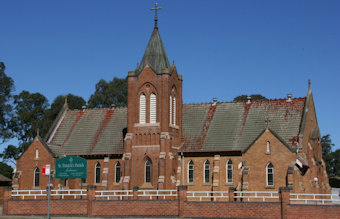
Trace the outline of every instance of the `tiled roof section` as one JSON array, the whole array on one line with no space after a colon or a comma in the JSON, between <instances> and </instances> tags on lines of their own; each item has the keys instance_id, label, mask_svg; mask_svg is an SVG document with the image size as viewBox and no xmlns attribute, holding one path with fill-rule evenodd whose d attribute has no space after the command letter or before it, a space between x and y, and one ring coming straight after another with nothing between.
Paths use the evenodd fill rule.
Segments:
<instances>
[{"instance_id":1,"label":"tiled roof section","mask_svg":"<svg viewBox=\"0 0 340 219\"><path fill-rule=\"evenodd\" d=\"M67 110L59 126L56 130L52 139L48 144L53 152L59 156L63 154L70 155L81 155L85 154L89 155L93 154L106 154L123 153L123 129L127 126L126 113L127 115L126 108L119 108L115 109L94 109L82 111L78 110Z\"/></svg>"},{"instance_id":2,"label":"tiled roof section","mask_svg":"<svg viewBox=\"0 0 340 219\"><path fill-rule=\"evenodd\" d=\"M155 27L153 31L149 41L143 57L141 62L137 70L136 71L137 75L143 70L146 65L148 65L156 72L154 73L160 74L163 68L164 69L170 69L170 66L166 52L164 47L157 27Z\"/></svg>"},{"instance_id":3,"label":"tiled roof section","mask_svg":"<svg viewBox=\"0 0 340 219\"><path fill-rule=\"evenodd\" d=\"M296 147L296 141L303 113L305 98L297 98L290 101L280 100L252 101L249 105L245 102L240 102L218 103L213 116L208 114L211 104L190 105L184 106L183 113L183 131L184 151L219 151L238 150L245 151L264 130L267 126L266 119L269 118L268 126L283 142L291 148ZM209 128L205 130L204 127L209 122ZM198 137L205 135L204 140ZM196 145L202 145L199 147Z\"/></svg>"}]
</instances>

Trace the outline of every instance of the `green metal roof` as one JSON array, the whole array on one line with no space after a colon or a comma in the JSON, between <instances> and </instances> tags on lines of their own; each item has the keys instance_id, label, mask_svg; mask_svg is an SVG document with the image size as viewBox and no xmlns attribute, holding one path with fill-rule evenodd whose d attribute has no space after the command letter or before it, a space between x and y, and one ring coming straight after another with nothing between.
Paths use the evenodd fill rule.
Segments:
<instances>
[{"instance_id":1,"label":"green metal roof","mask_svg":"<svg viewBox=\"0 0 340 219\"><path fill-rule=\"evenodd\" d=\"M153 31L149 41L143 57L141 62L139 66L136 71L136 74L139 75L146 65L149 65L157 74L161 74L162 69L170 69L170 66L167 55L164 48L159 32L157 27L155 27Z\"/></svg>"}]
</instances>

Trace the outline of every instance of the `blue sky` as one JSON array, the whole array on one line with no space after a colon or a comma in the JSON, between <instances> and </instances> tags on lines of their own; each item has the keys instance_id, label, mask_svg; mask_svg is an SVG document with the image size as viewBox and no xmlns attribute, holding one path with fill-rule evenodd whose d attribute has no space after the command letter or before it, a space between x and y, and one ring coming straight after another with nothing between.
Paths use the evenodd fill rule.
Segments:
<instances>
[{"instance_id":1,"label":"blue sky","mask_svg":"<svg viewBox=\"0 0 340 219\"><path fill-rule=\"evenodd\" d=\"M336 0L200 0L159 0L159 5L164 8L159 12L159 29L170 63L174 60L178 70L183 76L183 101L187 103L210 102L214 96L220 101L230 101L236 96L243 94L261 94L271 99L285 98L288 93L292 93L294 97L306 97L308 86L308 79L311 79L313 92L321 135L330 134L336 148L340 148L339 123L340 95L340 1ZM140 62L153 28L154 12L149 10L153 6L154 0L29 0L0 0L1 11L0 58L7 66L7 74L15 80L16 94L24 90L43 93L51 103L56 96L70 93L81 96L86 100L94 92L96 83L101 79L110 80L114 77L122 78Z\"/></svg>"}]
</instances>

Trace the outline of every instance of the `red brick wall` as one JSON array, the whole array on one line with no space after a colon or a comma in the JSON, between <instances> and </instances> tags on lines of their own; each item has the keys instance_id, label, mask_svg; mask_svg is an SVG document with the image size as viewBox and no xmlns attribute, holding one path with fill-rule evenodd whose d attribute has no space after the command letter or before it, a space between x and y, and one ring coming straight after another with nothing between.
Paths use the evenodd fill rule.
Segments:
<instances>
[{"instance_id":1,"label":"red brick wall","mask_svg":"<svg viewBox=\"0 0 340 219\"><path fill-rule=\"evenodd\" d=\"M213 217L244 218L281 218L281 203L260 203L250 202L246 203L228 202L184 202L184 213L183 217Z\"/></svg>"},{"instance_id":2,"label":"red brick wall","mask_svg":"<svg viewBox=\"0 0 340 219\"><path fill-rule=\"evenodd\" d=\"M288 205L288 207L287 218L292 219L303 219L316 218L320 219L335 218L340 218L340 206L333 206L323 205L325 206L317 205Z\"/></svg>"},{"instance_id":3,"label":"red brick wall","mask_svg":"<svg viewBox=\"0 0 340 219\"><path fill-rule=\"evenodd\" d=\"M149 216L178 216L178 200L136 200L114 201L100 201L98 200L93 202L93 215L99 216L116 215L121 215L130 216L134 215Z\"/></svg>"},{"instance_id":4,"label":"red brick wall","mask_svg":"<svg viewBox=\"0 0 340 219\"><path fill-rule=\"evenodd\" d=\"M47 200L8 200L8 215L46 215L48 206L47 204ZM50 200L50 215L87 215L87 200Z\"/></svg>"}]
</instances>

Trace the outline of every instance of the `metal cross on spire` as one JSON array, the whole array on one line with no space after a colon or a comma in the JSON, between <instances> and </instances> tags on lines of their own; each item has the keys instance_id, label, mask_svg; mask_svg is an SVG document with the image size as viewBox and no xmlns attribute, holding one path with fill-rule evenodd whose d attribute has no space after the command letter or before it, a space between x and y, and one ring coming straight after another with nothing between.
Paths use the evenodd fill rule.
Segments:
<instances>
[{"instance_id":1,"label":"metal cross on spire","mask_svg":"<svg viewBox=\"0 0 340 219\"><path fill-rule=\"evenodd\" d=\"M158 3L156 1L155 3L155 7L151 8L151 10L155 10L155 20L154 18L155 23L155 27L157 27L157 23L158 19L157 15L157 11L162 9L162 7L158 7Z\"/></svg>"}]
</instances>

